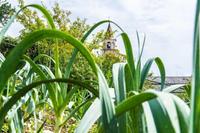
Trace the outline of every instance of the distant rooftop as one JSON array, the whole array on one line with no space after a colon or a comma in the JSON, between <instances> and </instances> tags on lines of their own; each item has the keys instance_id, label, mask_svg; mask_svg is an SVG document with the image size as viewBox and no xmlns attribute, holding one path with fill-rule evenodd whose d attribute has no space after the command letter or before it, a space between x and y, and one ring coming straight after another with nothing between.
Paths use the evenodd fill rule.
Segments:
<instances>
[{"instance_id":1,"label":"distant rooftop","mask_svg":"<svg viewBox=\"0 0 200 133\"><path fill-rule=\"evenodd\" d=\"M170 85L183 84L187 84L190 80L191 82L191 76L169 76L167 77L166 77L165 81L165 85L169 86ZM160 84L161 80L160 77L156 76L158 77L153 77L152 79L148 79L153 82L153 84L157 85Z\"/></svg>"}]
</instances>

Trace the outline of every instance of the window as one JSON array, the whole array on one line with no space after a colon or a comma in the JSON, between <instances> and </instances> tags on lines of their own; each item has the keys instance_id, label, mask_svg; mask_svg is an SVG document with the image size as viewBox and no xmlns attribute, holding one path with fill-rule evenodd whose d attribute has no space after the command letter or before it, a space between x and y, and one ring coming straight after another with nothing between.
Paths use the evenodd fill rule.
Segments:
<instances>
[{"instance_id":1,"label":"window","mask_svg":"<svg viewBox=\"0 0 200 133\"><path fill-rule=\"evenodd\" d=\"M107 49L111 49L111 42L107 42Z\"/></svg>"}]
</instances>

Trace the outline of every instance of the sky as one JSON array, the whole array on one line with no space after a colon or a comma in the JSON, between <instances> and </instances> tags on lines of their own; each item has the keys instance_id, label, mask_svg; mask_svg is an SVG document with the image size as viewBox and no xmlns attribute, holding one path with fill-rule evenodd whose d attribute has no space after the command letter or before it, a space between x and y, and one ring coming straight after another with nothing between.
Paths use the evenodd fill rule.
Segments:
<instances>
[{"instance_id":1,"label":"sky","mask_svg":"<svg viewBox=\"0 0 200 133\"><path fill-rule=\"evenodd\" d=\"M160 57L164 63L166 70L166 75L171 76L187 76L191 75L192 65L192 52L193 34L194 20L195 8L196 0L42 0L45 6L46 6L50 9L54 5L55 1L58 2L63 9L69 10L72 12L71 19L75 19L77 17L83 18L87 18L87 22L90 24L93 24L101 20L108 19L115 21L118 24L126 31L131 39L133 47L135 53L137 53L137 42L136 31L138 31L141 38L146 34L146 40L143 59L143 62L150 58L156 57ZM12 36L16 36L20 33L18 33L22 27L17 23L15 23L8 32L8 35ZM124 51L124 47L120 38L117 38L118 42L117 41L118 47L123 54ZM41 0L26 0L26 4L35 3L41 4ZM152 72L158 75L158 71L155 64L152 69ZM18 3L13 0L9 0L15 7ZM117 28L113 26L113 29Z\"/></svg>"}]
</instances>

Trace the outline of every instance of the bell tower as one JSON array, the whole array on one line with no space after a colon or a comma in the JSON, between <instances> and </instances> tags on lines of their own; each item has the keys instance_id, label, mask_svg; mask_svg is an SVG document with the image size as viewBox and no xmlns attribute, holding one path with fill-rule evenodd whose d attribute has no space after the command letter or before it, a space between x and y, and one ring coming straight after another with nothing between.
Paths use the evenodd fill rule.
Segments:
<instances>
[{"instance_id":1,"label":"bell tower","mask_svg":"<svg viewBox=\"0 0 200 133\"><path fill-rule=\"evenodd\" d=\"M110 52L114 53L116 50L116 39L114 39L113 32L110 24L109 22L107 29L104 42L103 45L103 52L105 53Z\"/></svg>"}]
</instances>

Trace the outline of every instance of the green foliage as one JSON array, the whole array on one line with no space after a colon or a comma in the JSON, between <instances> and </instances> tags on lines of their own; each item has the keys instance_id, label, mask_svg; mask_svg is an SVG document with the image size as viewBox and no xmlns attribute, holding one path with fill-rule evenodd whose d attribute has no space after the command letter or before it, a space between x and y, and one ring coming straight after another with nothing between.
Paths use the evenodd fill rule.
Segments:
<instances>
[{"instance_id":1,"label":"green foliage","mask_svg":"<svg viewBox=\"0 0 200 133\"><path fill-rule=\"evenodd\" d=\"M0 51L5 57L13 47L17 44L17 40L11 37L5 37L2 41L0 47Z\"/></svg>"},{"instance_id":2,"label":"green foliage","mask_svg":"<svg viewBox=\"0 0 200 133\"><path fill-rule=\"evenodd\" d=\"M7 21L11 16L14 12L15 11L14 7L13 9L10 3L9 3L5 0L1 0L0 3L0 27L5 25Z\"/></svg>"}]
</instances>

